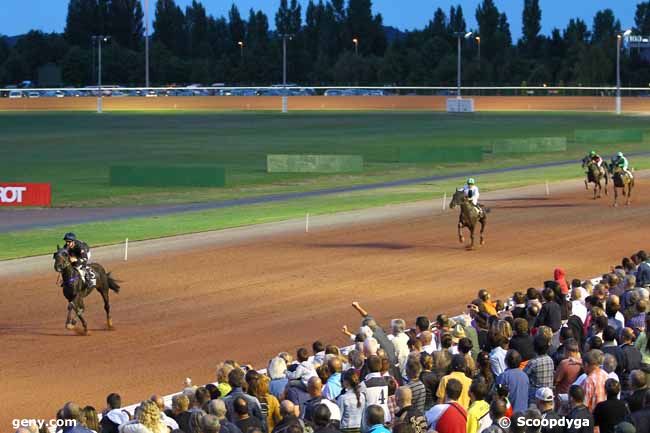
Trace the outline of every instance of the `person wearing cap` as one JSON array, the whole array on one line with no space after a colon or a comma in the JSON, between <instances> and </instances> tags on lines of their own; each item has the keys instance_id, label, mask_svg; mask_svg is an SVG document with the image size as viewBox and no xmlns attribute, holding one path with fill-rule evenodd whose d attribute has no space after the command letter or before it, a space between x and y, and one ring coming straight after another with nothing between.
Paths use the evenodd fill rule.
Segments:
<instances>
[{"instance_id":1,"label":"person wearing cap","mask_svg":"<svg viewBox=\"0 0 650 433\"><path fill-rule=\"evenodd\" d=\"M579 385L573 385L569 390L569 399L570 411L567 417L568 419L581 420L579 428L577 424L572 425L571 428L567 428L566 433L594 433L594 418L589 410L584 403L585 396L584 391ZM604 433L601 429L600 433Z\"/></svg>"},{"instance_id":2,"label":"person wearing cap","mask_svg":"<svg viewBox=\"0 0 650 433\"><path fill-rule=\"evenodd\" d=\"M478 201L480 196L479 189L476 185L475 179L471 177L467 179L466 183L463 187L462 190L465 196L469 198L471 202L478 211L479 216L483 216L485 211Z\"/></svg>"},{"instance_id":3,"label":"person wearing cap","mask_svg":"<svg viewBox=\"0 0 650 433\"><path fill-rule=\"evenodd\" d=\"M629 170L629 162L622 152L619 151L612 159L612 168L617 167L621 168L630 178L634 178L632 174Z\"/></svg>"},{"instance_id":4,"label":"person wearing cap","mask_svg":"<svg viewBox=\"0 0 650 433\"><path fill-rule=\"evenodd\" d=\"M583 163L591 163L595 164L603 175L605 174L604 169L602 165L604 161L602 157L594 150L591 150L589 154L583 159Z\"/></svg>"},{"instance_id":5,"label":"person wearing cap","mask_svg":"<svg viewBox=\"0 0 650 433\"><path fill-rule=\"evenodd\" d=\"M92 269L88 264L91 256L90 249L88 244L76 238L75 233L69 232L64 235L65 246L63 247L68 253L73 266L77 269L82 279L87 285L89 290L96 288L96 276Z\"/></svg>"},{"instance_id":6,"label":"person wearing cap","mask_svg":"<svg viewBox=\"0 0 650 433\"><path fill-rule=\"evenodd\" d=\"M548 387L541 387L536 390L534 397L536 406L540 412L543 419L554 419L558 421L563 418L554 411L554 395L552 389ZM564 428L558 425L557 425L552 428L549 426L542 428L542 433L563 433Z\"/></svg>"}]
</instances>

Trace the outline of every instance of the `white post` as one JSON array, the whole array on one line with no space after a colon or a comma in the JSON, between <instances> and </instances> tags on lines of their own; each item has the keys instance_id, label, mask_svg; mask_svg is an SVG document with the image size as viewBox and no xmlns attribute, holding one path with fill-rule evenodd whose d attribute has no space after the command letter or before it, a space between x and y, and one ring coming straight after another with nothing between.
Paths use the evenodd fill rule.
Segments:
<instances>
[{"instance_id":1,"label":"white post","mask_svg":"<svg viewBox=\"0 0 650 433\"><path fill-rule=\"evenodd\" d=\"M447 195L445 191L443 198L442 205L442 209L443 211L446 210L446 205Z\"/></svg>"},{"instance_id":2,"label":"white post","mask_svg":"<svg viewBox=\"0 0 650 433\"><path fill-rule=\"evenodd\" d=\"M308 233L309 231L309 213L306 214L305 228L305 232Z\"/></svg>"},{"instance_id":3,"label":"white post","mask_svg":"<svg viewBox=\"0 0 650 433\"><path fill-rule=\"evenodd\" d=\"M546 196L550 196L550 190L548 181L546 181L545 184L546 192Z\"/></svg>"},{"instance_id":4,"label":"white post","mask_svg":"<svg viewBox=\"0 0 650 433\"><path fill-rule=\"evenodd\" d=\"M282 113L287 113L288 111L288 97L286 96L282 96Z\"/></svg>"},{"instance_id":5,"label":"white post","mask_svg":"<svg viewBox=\"0 0 650 433\"><path fill-rule=\"evenodd\" d=\"M124 261L127 261L128 259L128 238L126 238L125 243L124 257Z\"/></svg>"},{"instance_id":6,"label":"white post","mask_svg":"<svg viewBox=\"0 0 650 433\"><path fill-rule=\"evenodd\" d=\"M619 115L621 114L621 89L620 66L620 59L621 41L622 37L619 33L617 36L617 41L616 74L616 114Z\"/></svg>"}]
</instances>

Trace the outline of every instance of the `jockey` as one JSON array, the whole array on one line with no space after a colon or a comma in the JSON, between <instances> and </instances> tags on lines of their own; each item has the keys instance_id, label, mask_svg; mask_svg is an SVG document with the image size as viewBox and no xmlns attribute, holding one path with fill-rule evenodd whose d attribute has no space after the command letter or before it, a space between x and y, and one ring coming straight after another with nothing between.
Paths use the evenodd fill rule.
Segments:
<instances>
[{"instance_id":1,"label":"jockey","mask_svg":"<svg viewBox=\"0 0 650 433\"><path fill-rule=\"evenodd\" d=\"M65 248L71 258L71 261L80 274L82 278L87 284L89 289L95 288L96 284L96 277L91 267L88 266L88 262L91 256L90 249L86 243L77 239L76 235L70 232L65 234L63 239L65 242Z\"/></svg>"},{"instance_id":2,"label":"jockey","mask_svg":"<svg viewBox=\"0 0 650 433\"><path fill-rule=\"evenodd\" d=\"M476 186L474 178L468 178L466 185L463 186L463 191L466 197L468 197L475 207L476 207L480 214L482 214L482 209L478 203L479 195L479 188Z\"/></svg>"},{"instance_id":3,"label":"jockey","mask_svg":"<svg viewBox=\"0 0 650 433\"><path fill-rule=\"evenodd\" d=\"M586 158L588 160L593 163L597 165L597 166L601 172L604 172L602 165L603 163L603 158L594 150L592 150Z\"/></svg>"},{"instance_id":4,"label":"jockey","mask_svg":"<svg viewBox=\"0 0 650 433\"><path fill-rule=\"evenodd\" d=\"M612 158L612 166L615 167L619 167L631 178L633 177L632 173L628 170L629 163L627 159L623 154L622 152L618 152L614 158Z\"/></svg>"}]
</instances>

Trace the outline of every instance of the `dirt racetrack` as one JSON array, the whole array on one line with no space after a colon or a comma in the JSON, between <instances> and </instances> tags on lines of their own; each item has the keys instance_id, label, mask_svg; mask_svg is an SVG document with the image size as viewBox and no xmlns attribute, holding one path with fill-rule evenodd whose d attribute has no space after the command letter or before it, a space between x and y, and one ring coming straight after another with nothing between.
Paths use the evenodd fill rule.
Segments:
<instances>
[{"instance_id":1,"label":"dirt racetrack","mask_svg":"<svg viewBox=\"0 0 650 433\"><path fill-rule=\"evenodd\" d=\"M134 97L103 97L103 110L108 111L133 110L205 110L280 111L282 107L282 98L275 96L254 96L246 97L230 96L224 97L206 96L184 97L171 96L154 98ZM447 96L293 96L288 98L288 110L403 110L446 111ZM474 99L476 111L567 111L590 112L613 112L615 108L615 98L610 96L467 96ZM0 98L0 111L28 111L32 110L77 111L95 111L97 107L97 99L92 97L78 98L20 98L16 99ZM623 113L646 113L650 111L650 97L622 97Z\"/></svg>"},{"instance_id":2,"label":"dirt racetrack","mask_svg":"<svg viewBox=\"0 0 650 433\"><path fill-rule=\"evenodd\" d=\"M126 404L141 400L153 393L177 393L188 375L197 385L214 380L214 367L220 360L235 359L261 367L275 353L309 345L316 339L340 345L349 343L339 331L341 325L358 326L359 317L349 306L356 299L385 324L393 317L404 317L410 326L419 314L459 313L480 287L487 287L499 298L549 279L555 266L566 267L569 278L594 277L633 252L650 246L650 231L644 229L650 212L649 179L638 180L632 207L613 209L609 198L594 202L579 181L569 192L529 198L514 197L486 202L492 209L487 230L487 245L469 253L456 240L455 227L457 215L453 210L443 215L403 219L379 224L353 226L248 242L243 244L151 256L147 258L104 264L123 282L123 292L112 297L116 332L104 331L100 296L93 293L86 304L92 336L76 337L63 330L66 303L55 283L55 272L0 280L1 389L0 431L8 431L12 418L53 418L57 408L69 399L103 409L106 394L118 391Z\"/></svg>"}]
</instances>

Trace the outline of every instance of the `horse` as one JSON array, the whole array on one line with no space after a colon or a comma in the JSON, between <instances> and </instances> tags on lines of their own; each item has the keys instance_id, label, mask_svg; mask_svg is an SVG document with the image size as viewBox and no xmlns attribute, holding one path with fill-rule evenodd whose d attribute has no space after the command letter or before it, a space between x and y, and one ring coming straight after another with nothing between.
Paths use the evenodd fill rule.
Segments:
<instances>
[{"instance_id":1,"label":"horse","mask_svg":"<svg viewBox=\"0 0 650 433\"><path fill-rule=\"evenodd\" d=\"M614 187L614 193L615 193L613 206L616 207L618 206L617 197L618 199L618 189L622 189L623 196L626 196L626 201L625 206L630 206L631 193L634 186L634 178L628 174L620 167L614 167L613 164L610 168L612 175Z\"/></svg>"},{"instance_id":2,"label":"horse","mask_svg":"<svg viewBox=\"0 0 650 433\"><path fill-rule=\"evenodd\" d=\"M607 170L601 171L599 167L588 157L585 157L582 161L582 168L587 168L585 183L585 186L588 191L588 183L594 183L594 200L601 197L602 186L601 181L604 177L605 183L605 195L608 195L608 179Z\"/></svg>"},{"instance_id":3,"label":"horse","mask_svg":"<svg viewBox=\"0 0 650 433\"><path fill-rule=\"evenodd\" d=\"M480 244L484 245L485 241L484 236L484 232L487 221L487 215L488 209L484 209L482 214L479 214L479 212L468 197L466 197L464 192L462 189L458 189L453 195L452 200L450 204L450 208L460 207L460 213L458 225L458 236L460 244L464 242L464 238L461 230L465 227L469 230L471 238L471 243L465 247L469 250L474 249L475 239L474 235L477 224L480 223L481 227L480 234Z\"/></svg>"},{"instance_id":4,"label":"horse","mask_svg":"<svg viewBox=\"0 0 650 433\"><path fill-rule=\"evenodd\" d=\"M65 327L70 330L75 330L76 321L72 317L73 311L83 325L83 332L78 332L83 335L88 335L88 328L87 323L83 316L84 304L83 299L89 295L92 289L89 290L83 280L79 270L75 268L68 252L65 248L60 248L57 244L57 251L53 254L54 264L54 270L60 274L62 281L63 294L68 301L68 310ZM107 273L101 264L96 263L92 263L88 265L94 272L97 278L96 288L103 298L106 315L106 324L109 331L114 329L110 312L109 295L109 289L119 294L120 286L116 280L112 278L111 273Z\"/></svg>"}]
</instances>

